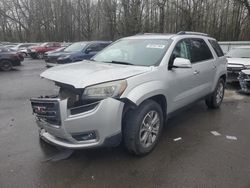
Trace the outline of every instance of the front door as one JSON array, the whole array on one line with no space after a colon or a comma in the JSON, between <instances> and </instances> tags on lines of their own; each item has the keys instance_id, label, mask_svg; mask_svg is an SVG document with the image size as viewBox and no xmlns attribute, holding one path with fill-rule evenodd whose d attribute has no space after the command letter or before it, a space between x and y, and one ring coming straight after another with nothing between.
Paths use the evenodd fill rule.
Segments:
<instances>
[{"instance_id":1,"label":"front door","mask_svg":"<svg viewBox=\"0 0 250 188\"><path fill-rule=\"evenodd\" d=\"M170 98L171 103L168 103L168 112L172 112L196 100L197 98L197 94L196 89L198 85L197 79L198 75L195 73L196 67L191 66L193 67L189 68L169 68L168 75L168 79L171 79L167 82L169 83L168 88L168 95ZM190 40L188 39L181 39L176 45L174 49L170 58L169 65L169 67L172 67L175 58L179 57L191 60L190 44Z\"/></svg>"}]
</instances>

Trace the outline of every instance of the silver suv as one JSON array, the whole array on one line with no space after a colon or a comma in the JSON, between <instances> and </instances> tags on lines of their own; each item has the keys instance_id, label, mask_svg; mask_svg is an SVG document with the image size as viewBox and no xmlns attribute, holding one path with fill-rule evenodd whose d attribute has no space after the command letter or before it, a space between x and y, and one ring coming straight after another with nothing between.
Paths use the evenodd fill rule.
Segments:
<instances>
[{"instance_id":1,"label":"silver suv","mask_svg":"<svg viewBox=\"0 0 250 188\"><path fill-rule=\"evenodd\" d=\"M205 99L208 108L218 108L223 100L227 68L227 62L225 57L220 55L221 50L216 40L202 33L188 32L180 32L176 34L142 34L120 39L99 53L89 61L84 61L52 68L42 73L41 77L51 80L60 88L58 96L48 96L31 99L32 109L39 127L41 138L50 143L55 145L73 149L91 148L101 146L117 146L122 140L127 150L137 155L144 155L153 150L158 141L167 117L175 111L201 99Z\"/></svg>"}]
</instances>

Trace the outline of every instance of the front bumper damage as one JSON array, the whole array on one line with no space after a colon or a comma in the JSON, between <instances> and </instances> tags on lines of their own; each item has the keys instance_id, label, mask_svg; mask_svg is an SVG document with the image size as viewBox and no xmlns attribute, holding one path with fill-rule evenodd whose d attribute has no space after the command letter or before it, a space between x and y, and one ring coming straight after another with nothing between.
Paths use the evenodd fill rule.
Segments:
<instances>
[{"instance_id":1,"label":"front bumper damage","mask_svg":"<svg viewBox=\"0 0 250 188\"><path fill-rule=\"evenodd\" d=\"M244 70L242 71L241 71L238 78L241 88L240 92L242 93L249 94L250 94L250 70Z\"/></svg>"},{"instance_id":2,"label":"front bumper damage","mask_svg":"<svg viewBox=\"0 0 250 188\"><path fill-rule=\"evenodd\" d=\"M245 67L243 65L239 64L228 64L227 69L227 82L238 82L239 80L238 81L239 74L241 71L245 69Z\"/></svg>"},{"instance_id":3,"label":"front bumper damage","mask_svg":"<svg viewBox=\"0 0 250 188\"><path fill-rule=\"evenodd\" d=\"M101 146L114 146L120 144L121 136L122 114L124 103L118 100L111 98L104 99L100 101L85 105L68 109L67 106L67 99L62 100L55 97L47 97L45 98L39 98L31 99L32 110L36 118L36 122L40 129L40 135L43 140L54 145L72 149L79 149L96 147Z\"/></svg>"}]
</instances>

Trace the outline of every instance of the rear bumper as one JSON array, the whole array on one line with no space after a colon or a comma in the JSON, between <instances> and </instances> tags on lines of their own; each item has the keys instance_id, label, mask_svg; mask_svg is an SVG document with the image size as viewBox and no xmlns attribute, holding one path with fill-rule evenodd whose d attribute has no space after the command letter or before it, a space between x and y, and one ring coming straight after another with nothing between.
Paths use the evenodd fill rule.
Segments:
<instances>
[{"instance_id":1,"label":"rear bumper","mask_svg":"<svg viewBox=\"0 0 250 188\"><path fill-rule=\"evenodd\" d=\"M37 118L37 125L41 128L40 134L41 138L47 142L57 146L73 149L79 149L97 147L106 145L108 143L114 145L120 144L121 136L122 112L124 103L114 99L109 98L101 101L92 109L83 112L72 115L69 109L67 109L67 99L65 100L59 101L60 115L60 125L56 124L52 124ZM85 135L89 133L95 137L90 137L90 139L81 140L81 135Z\"/></svg>"}]
</instances>

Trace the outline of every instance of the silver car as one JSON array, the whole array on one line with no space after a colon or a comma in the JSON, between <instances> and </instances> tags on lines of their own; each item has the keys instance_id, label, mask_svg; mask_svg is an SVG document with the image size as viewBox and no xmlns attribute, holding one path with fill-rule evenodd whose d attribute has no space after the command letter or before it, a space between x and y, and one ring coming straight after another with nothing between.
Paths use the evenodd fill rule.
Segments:
<instances>
[{"instance_id":1,"label":"silver car","mask_svg":"<svg viewBox=\"0 0 250 188\"><path fill-rule=\"evenodd\" d=\"M58 96L48 96L31 99L32 108L38 125L40 129L40 135L45 141L58 146L75 149L91 148L101 146L117 146L122 140L129 152L138 155L144 155L152 151L158 142L163 127L169 115L184 107L201 99L205 99L208 108L218 108L223 100L227 69L227 62L216 40L202 33L188 32L180 32L176 34L142 34L120 39L99 53L89 61L84 61L77 63L52 68L42 73L41 77L54 81L60 88Z\"/></svg>"}]
</instances>

